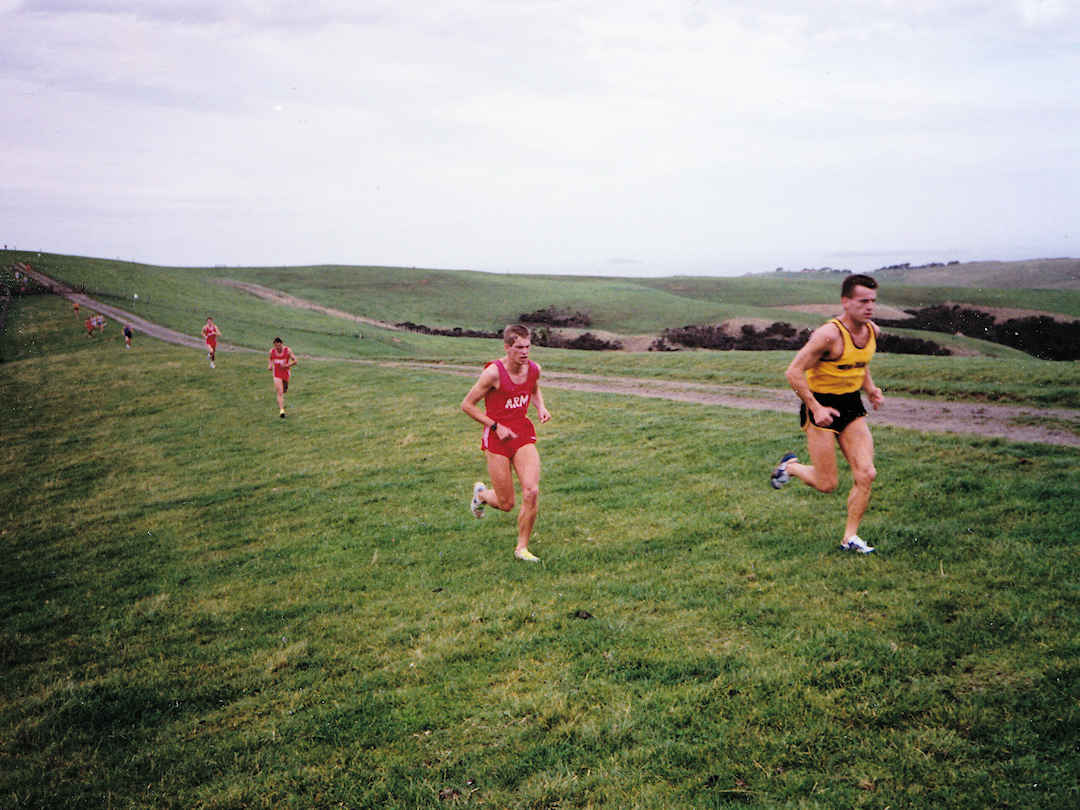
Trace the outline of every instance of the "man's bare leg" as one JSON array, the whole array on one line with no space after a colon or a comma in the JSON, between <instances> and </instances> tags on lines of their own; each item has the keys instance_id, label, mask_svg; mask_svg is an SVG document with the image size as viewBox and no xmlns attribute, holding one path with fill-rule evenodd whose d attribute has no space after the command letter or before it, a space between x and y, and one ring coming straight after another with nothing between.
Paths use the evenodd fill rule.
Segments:
<instances>
[{"instance_id":1,"label":"man's bare leg","mask_svg":"<svg viewBox=\"0 0 1080 810\"><path fill-rule=\"evenodd\" d=\"M279 409L280 415L284 417L284 381L276 377L274 379L274 384L277 402Z\"/></svg>"},{"instance_id":2,"label":"man's bare leg","mask_svg":"<svg viewBox=\"0 0 1080 810\"><path fill-rule=\"evenodd\" d=\"M810 464L804 464L794 460L787 462L786 467L787 472L817 490L828 493L834 491L838 484L838 470L835 450L836 434L832 431L810 425L806 431Z\"/></svg>"},{"instance_id":3,"label":"man's bare leg","mask_svg":"<svg viewBox=\"0 0 1080 810\"><path fill-rule=\"evenodd\" d=\"M865 418L861 417L852 422L839 436L840 447L851 468L854 482L847 501L847 519L843 539L845 543L853 536L857 536L859 525L870 501L872 485L876 477L873 439Z\"/></svg>"},{"instance_id":4,"label":"man's bare leg","mask_svg":"<svg viewBox=\"0 0 1080 810\"><path fill-rule=\"evenodd\" d=\"M489 475L491 485L477 493L477 498L483 503L501 511L509 511L513 508L515 500L512 469L510 459L487 450L486 455Z\"/></svg>"},{"instance_id":5,"label":"man's bare leg","mask_svg":"<svg viewBox=\"0 0 1080 810\"><path fill-rule=\"evenodd\" d=\"M488 470L492 486L475 491L475 498L484 504L503 511L510 511L516 502L512 475L516 472L522 491L522 504L517 518L518 536L515 552L516 558L532 562L539 560L527 549L538 511L540 460L536 446L530 444L518 449L512 461L503 456L491 452L487 452Z\"/></svg>"},{"instance_id":6,"label":"man's bare leg","mask_svg":"<svg viewBox=\"0 0 1080 810\"><path fill-rule=\"evenodd\" d=\"M518 536L515 554L520 558L528 559L532 556L528 549L528 544L538 513L539 482L541 469L540 457L535 444L527 444L518 449L512 460L522 491L522 503L518 516Z\"/></svg>"}]
</instances>

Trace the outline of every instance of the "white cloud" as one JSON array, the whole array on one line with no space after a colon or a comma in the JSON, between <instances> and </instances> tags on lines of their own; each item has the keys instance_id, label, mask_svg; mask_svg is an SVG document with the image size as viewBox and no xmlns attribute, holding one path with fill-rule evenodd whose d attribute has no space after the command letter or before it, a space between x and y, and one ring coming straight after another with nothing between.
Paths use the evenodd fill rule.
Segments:
<instances>
[{"instance_id":1,"label":"white cloud","mask_svg":"<svg viewBox=\"0 0 1080 810\"><path fill-rule=\"evenodd\" d=\"M1057 180L1077 176L1072 137L1080 120L1074 77L1080 73L1075 16L1065 2L799 0L650 2L467 0L460 4L293 2L194 3L33 1L0 7L7 45L0 55L0 92L14 101L0 113L0 173L3 193L35 202L4 217L7 227L68 250L94 254L95 244L131 243L133 256L168 263L258 262L266 233L274 233L273 261L308 261L312 243L339 252L319 260L498 267L534 262L606 262L612 255L683 266L734 254L836 250L872 252L879 245L984 244L988 239L1038 241L1039 221L1058 222L1047 200L1068 207L1079 192ZM198 239L177 240L176 231L201 232ZM49 212L63 212L64 228L55 227Z\"/></svg>"},{"instance_id":2,"label":"white cloud","mask_svg":"<svg viewBox=\"0 0 1080 810\"><path fill-rule=\"evenodd\" d=\"M1016 4L1021 21L1028 27L1035 28L1058 25L1071 19L1075 21L1075 15L1072 4L1066 0L1017 0Z\"/></svg>"}]
</instances>

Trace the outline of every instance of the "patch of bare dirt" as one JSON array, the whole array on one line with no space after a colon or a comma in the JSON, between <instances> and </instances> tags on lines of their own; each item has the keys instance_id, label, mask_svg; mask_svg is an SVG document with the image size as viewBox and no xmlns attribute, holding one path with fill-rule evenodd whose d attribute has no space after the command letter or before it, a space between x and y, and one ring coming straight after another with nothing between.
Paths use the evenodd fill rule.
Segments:
<instances>
[{"instance_id":1,"label":"patch of bare dirt","mask_svg":"<svg viewBox=\"0 0 1080 810\"><path fill-rule=\"evenodd\" d=\"M647 352L652 344L660 336L651 334L641 335L625 335L603 330L579 328L558 328L550 330L561 337L573 339L587 332L602 340L613 342L620 342L622 351L629 352Z\"/></svg>"},{"instance_id":2,"label":"patch of bare dirt","mask_svg":"<svg viewBox=\"0 0 1080 810\"><path fill-rule=\"evenodd\" d=\"M649 347L658 339L658 335L627 335L617 338L622 341L623 351L632 352L645 352L649 351Z\"/></svg>"},{"instance_id":3,"label":"patch of bare dirt","mask_svg":"<svg viewBox=\"0 0 1080 810\"><path fill-rule=\"evenodd\" d=\"M724 329L726 333L734 337L739 335L743 326L748 325L753 327L758 331L763 331L777 321L773 320L758 318L734 318L722 322L720 326Z\"/></svg>"}]
</instances>

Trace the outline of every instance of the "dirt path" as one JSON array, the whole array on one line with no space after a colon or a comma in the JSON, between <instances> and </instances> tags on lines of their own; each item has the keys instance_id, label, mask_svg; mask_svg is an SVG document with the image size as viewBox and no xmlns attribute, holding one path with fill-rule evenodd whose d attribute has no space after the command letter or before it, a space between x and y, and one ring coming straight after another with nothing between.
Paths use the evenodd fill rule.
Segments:
<instances>
[{"instance_id":1,"label":"dirt path","mask_svg":"<svg viewBox=\"0 0 1080 810\"><path fill-rule=\"evenodd\" d=\"M217 283L239 289L265 300L292 307L310 310L336 317L387 329L401 331L398 326L387 322L355 315L347 312L327 307L260 285L223 278L213 280Z\"/></svg>"},{"instance_id":2,"label":"dirt path","mask_svg":"<svg viewBox=\"0 0 1080 810\"><path fill-rule=\"evenodd\" d=\"M1080 409L1046 408L935 401L891 396L886 392L886 405L869 416L873 423L929 432L946 432L1003 438L1011 441L1080 447ZM596 393L647 397L735 408L787 412L794 421L798 402L791 390L654 380L638 378L574 374L549 370L544 373L544 387ZM167 342L203 350L205 344L201 338L177 332L81 294L37 272L31 272L32 277L56 293L132 326L140 332ZM478 368L453 364L366 360L299 355L308 359L351 362L384 367L414 368L467 377L476 376ZM355 321L393 328L393 325L330 309L261 287L222 281L279 303L316 310ZM256 352L260 350L219 343L218 351Z\"/></svg>"},{"instance_id":3,"label":"dirt path","mask_svg":"<svg viewBox=\"0 0 1080 810\"><path fill-rule=\"evenodd\" d=\"M1001 438L1008 440L1080 447L1080 417L1080 410L934 401L886 395L886 404L870 416L872 423L931 432L949 432ZM791 414L793 420L797 420L798 400L790 390L618 377L574 374L544 370L544 387L587 392L638 396L745 409L778 411ZM396 365L433 370L473 377L479 372L474 367L424 363L388 362L379 365Z\"/></svg>"}]
</instances>

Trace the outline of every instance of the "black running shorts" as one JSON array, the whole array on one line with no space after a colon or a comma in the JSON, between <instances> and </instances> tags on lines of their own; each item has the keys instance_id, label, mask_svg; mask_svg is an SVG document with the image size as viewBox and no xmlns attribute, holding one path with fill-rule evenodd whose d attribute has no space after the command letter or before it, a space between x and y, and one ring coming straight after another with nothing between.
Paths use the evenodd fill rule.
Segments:
<instances>
[{"instance_id":1,"label":"black running shorts","mask_svg":"<svg viewBox=\"0 0 1080 810\"><path fill-rule=\"evenodd\" d=\"M833 394L812 392L814 397L821 405L834 408L839 411L839 416L834 418L831 424L824 426L817 426L804 403L800 410L800 423L804 430L811 425L839 434L856 419L867 415L859 390L844 394Z\"/></svg>"}]
</instances>

